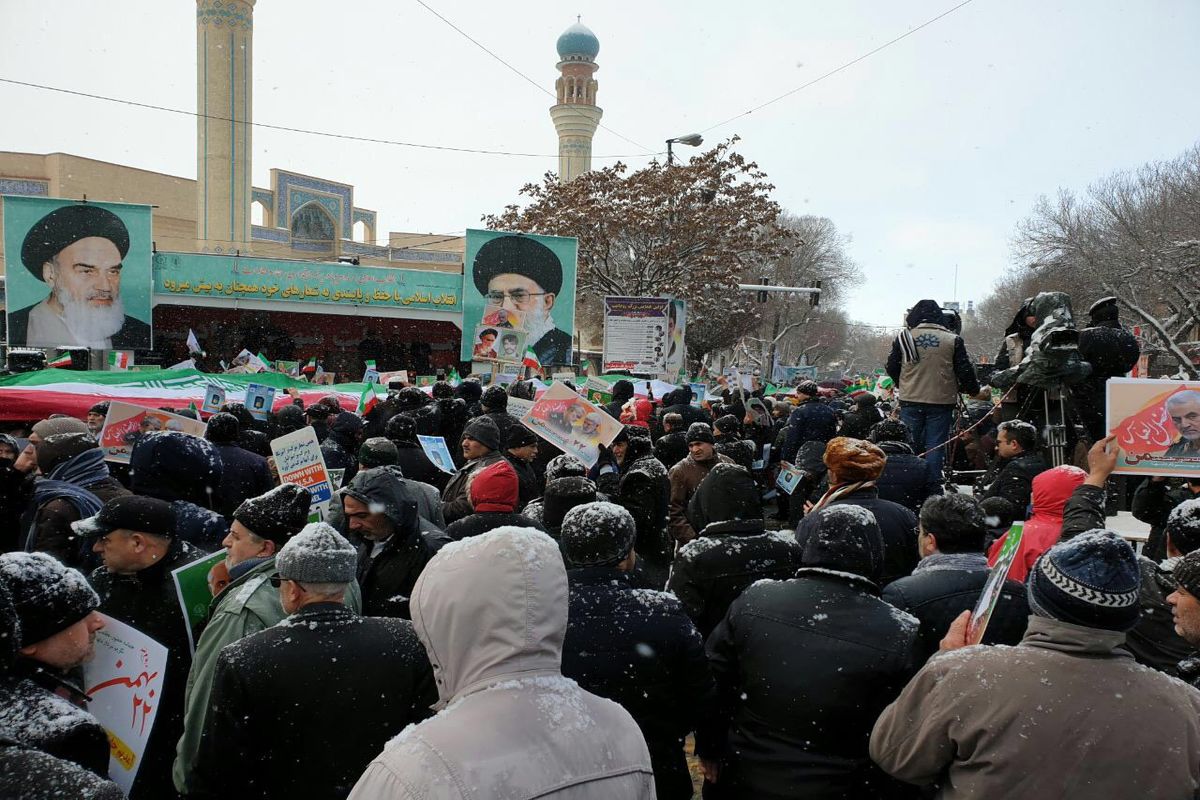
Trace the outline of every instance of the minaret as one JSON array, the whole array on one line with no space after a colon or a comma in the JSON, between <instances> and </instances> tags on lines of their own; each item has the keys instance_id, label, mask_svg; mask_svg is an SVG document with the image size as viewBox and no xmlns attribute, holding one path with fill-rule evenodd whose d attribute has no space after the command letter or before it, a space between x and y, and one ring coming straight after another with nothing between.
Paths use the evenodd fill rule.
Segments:
<instances>
[{"instance_id":1,"label":"minaret","mask_svg":"<svg viewBox=\"0 0 1200 800\"><path fill-rule=\"evenodd\" d=\"M560 60L557 67L561 74L556 83L558 103L549 110L559 138L559 177L561 182L567 182L591 169L592 139L598 126L603 112L596 104L597 82L592 75L598 68L595 62L599 49L599 41L593 32L577 21L562 33L557 41L557 49Z\"/></svg>"},{"instance_id":2,"label":"minaret","mask_svg":"<svg viewBox=\"0 0 1200 800\"><path fill-rule=\"evenodd\" d=\"M197 157L197 239L214 241L213 249L237 249L237 243L250 241L252 81L252 44L254 0L197 0Z\"/></svg>"}]
</instances>

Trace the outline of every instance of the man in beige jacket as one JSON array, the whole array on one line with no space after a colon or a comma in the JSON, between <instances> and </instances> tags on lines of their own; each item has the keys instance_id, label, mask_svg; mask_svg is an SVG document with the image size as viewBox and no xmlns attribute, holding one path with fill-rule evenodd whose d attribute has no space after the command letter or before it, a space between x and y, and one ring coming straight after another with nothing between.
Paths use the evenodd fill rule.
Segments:
<instances>
[{"instance_id":1,"label":"man in beige jacket","mask_svg":"<svg viewBox=\"0 0 1200 800\"><path fill-rule=\"evenodd\" d=\"M1125 632L1138 621L1138 567L1132 548L1113 532L1093 530L1054 547L1038 560L1027 580L1031 614L1027 634L1017 647L965 647L969 611L957 618L941 647L944 651L930 660L876 722L870 741L870 757L890 775L915 784L936 786L940 800L967 798L1012 798L1116 800L1131 798L1192 798L1200 783L1200 691L1164 674L1138 665L1124 646Z\"/></svg>"},{"instance_id":2,"label":"man in beige jacket","mask_svg":"<svg viewBox=\"0 0 1200 800\"><path fill-rule=\"evenodd\" d=\"M621 706L585 691L560 673L561 651L566 629L568 605L567 576L557 543L547 535L529 528L504 527L445 546L428 564L414 588L411 603L413 625L430 658L440 698L437 716L402 731L369 766L350 795L351 800L481 800L500 796L510 800L654 800L653 770L645 740L631 716Z\"/></svg>"}]
</instances>

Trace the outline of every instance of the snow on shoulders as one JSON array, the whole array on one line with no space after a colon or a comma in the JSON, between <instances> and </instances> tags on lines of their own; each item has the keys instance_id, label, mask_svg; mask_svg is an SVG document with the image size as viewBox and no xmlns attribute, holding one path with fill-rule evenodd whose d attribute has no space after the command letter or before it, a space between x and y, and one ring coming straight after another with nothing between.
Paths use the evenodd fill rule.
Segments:
<instances>
[{"instance_id":1,"label":"snow on shoulders","mask_svg":"<svg viewBox=\"0 0 1200 800\"><path fill-rule=\"evenodd\" d=\"M847 502L830 504L821 509L817 513L826 519L850 525L876 524L875 514L863 506Z\"/></svg>"}]
</instances>

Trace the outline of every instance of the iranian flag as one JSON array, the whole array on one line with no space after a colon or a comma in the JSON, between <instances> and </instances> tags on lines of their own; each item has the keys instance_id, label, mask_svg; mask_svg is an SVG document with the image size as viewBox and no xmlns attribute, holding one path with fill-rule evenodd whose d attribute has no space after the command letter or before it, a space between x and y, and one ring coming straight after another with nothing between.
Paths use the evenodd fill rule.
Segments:
<instances>
[{"instance_id":1,"label":"iranian flag","mask_svg":"<svg viewBox=\"0 0 1200 800\"><path fill-rule=\"evenodd\" d=\"M524 355L522 364L526 367L536 370L540 372L542 370L542 366L535 352L532 347L527 346Z\"/></svg>"},{"instance_id":2,"label":"iranian flag","mask_svg":"<svg viewBox=\"0 0 1200 800\"><path fill-rule=\"evenodd\" d=\"M317 359L313 357L302 367L301 372L304 374L313 374L318 370Z\"/></svg>"},{"instance_id":3,"label":"iranian flag","mask_svg":"<svg viewBox=\"0 0 1200 800\"><path fill-rule=\"evenodd\" d=\"M133 362L132 352L126 351L117 351L109 351L107 360L109 368L115 370L128 370Z\"/></svg>"},{"instance_id":4,"label":"iranian flag","mask_svg":"<svg viewBox=\"0 0 1200 800\"><path fill-rule=\"evenodd\" d=\"M70 367L73 363L73 359L71 353L67 352L60 355L47 363L48 368L63 368Z\"/></svg>"},{"instance_id":5,"label":"iranian flag","mask_svg":"<svg viewBox=\"0 0 1200 800\"><path fill-rule=\"evenodd\" d=\"M183 409L194 403L198 407L202 404L207 387L214 383L225 389L227 402L244 402L247 387L253 383L276 387L276 407L291 403L288 389L297 389L306 405L315 404L322 396L336 394L345 410L354 410L364 387L355 383L330 386L318 386L277 373L230 375L204 373L193 369L173 369L146 373L127 371L75 371L41 370L0 377L0 421L24 421L44 419L52 414L60 413L84 419L89 408L97 402L117 400L145 407Z\"/></svg>"},{"instance_id":6,"label":"iranian flag","mask_svg":"<svg viewBox=\"0 0 1200 800\"><path fill-rule=\"evenodd\" d=\"M356 412L359 415L364 417L377 406L379 401L373 383L367 383L360 396Z\"/></svg>"}]
</instances>

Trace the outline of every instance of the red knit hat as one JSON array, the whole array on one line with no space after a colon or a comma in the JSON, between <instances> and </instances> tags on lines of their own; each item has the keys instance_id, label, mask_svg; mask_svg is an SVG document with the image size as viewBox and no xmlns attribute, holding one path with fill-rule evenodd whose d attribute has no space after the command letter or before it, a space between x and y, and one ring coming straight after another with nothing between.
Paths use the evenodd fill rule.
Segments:
<instances>
[{"instance_id":1,"label":"red knit hat","mask_svg":"<svg viewBox=\"0 0 1200 800\"><path fill-rule=\"evenodd\" d=\"M476 473L471 483L469 493L473 509L476 513L485 512L511 512L515 511L519 495L519 479L513 467L505 460L500 460Z\"/></svg>"}]
</instances>

